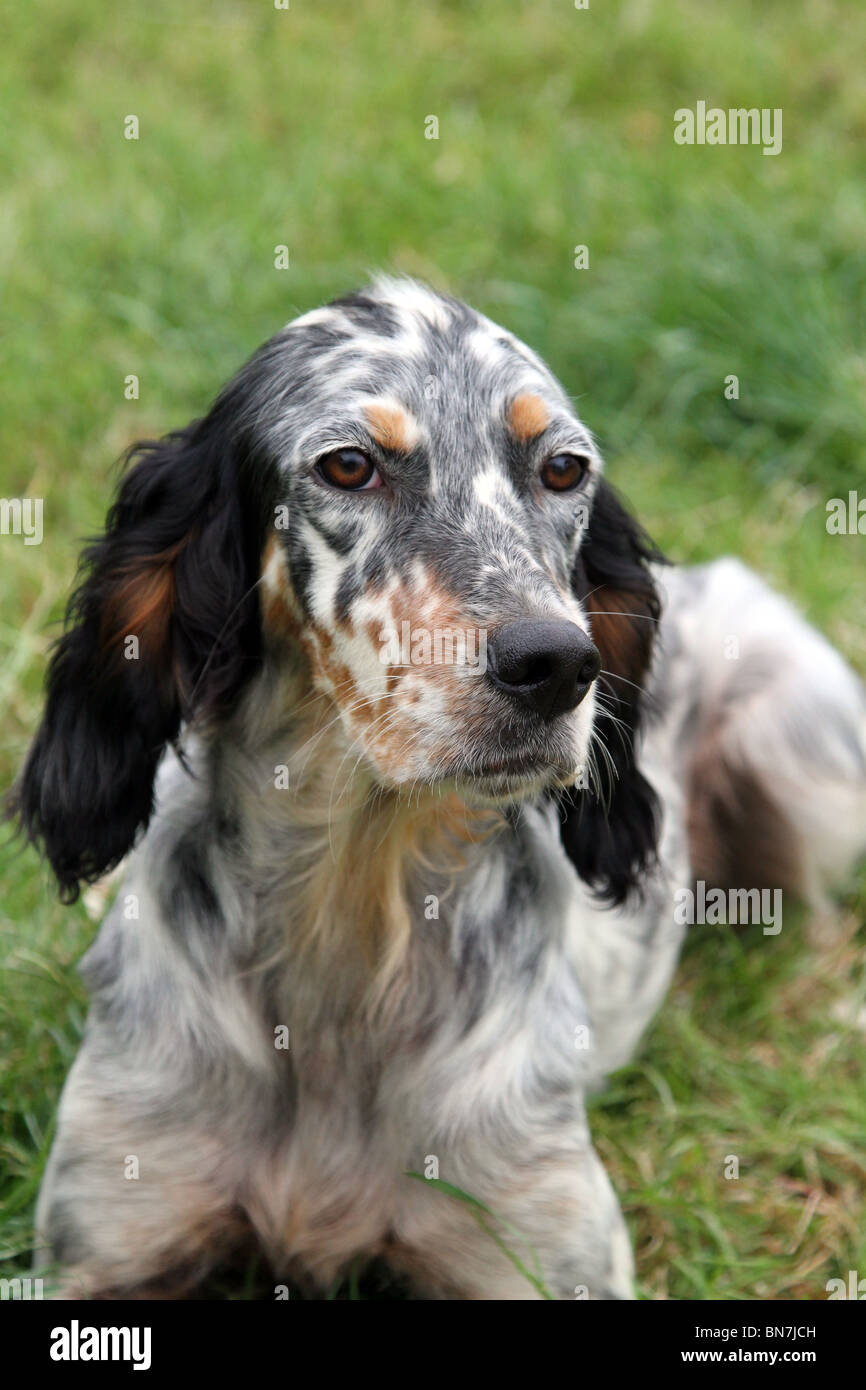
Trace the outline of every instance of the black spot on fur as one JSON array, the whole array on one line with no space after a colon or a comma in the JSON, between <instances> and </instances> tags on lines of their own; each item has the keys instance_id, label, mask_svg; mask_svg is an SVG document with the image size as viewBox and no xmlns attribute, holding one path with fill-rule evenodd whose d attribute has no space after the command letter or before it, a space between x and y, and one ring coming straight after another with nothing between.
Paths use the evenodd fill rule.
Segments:
<instances>
[{"instance_id":1,"label":"black spot on fur","mask_svg":"<svg viewBox=\"0 0 866 1390\"><path fill-rule=\"evenodd\" d=\"M361 292L355 292L331 301L327 307L340 309L356 327L369 331L371 328L382 336L395 337L399 330L399 323L396 313L388 306L372 299Z\"/></svg>"},{"instance_id":2,"label":"black spot on fur","mask_svg":"<svg viewBox=\"0 0 866 1390\"><path fill-rule=\"evenodd\" d=\"M198 926L215 927L222 924L222 911L212 883L207 861L210 839L207 826L199 825L181 838L172 848L159 889L163 913L167 919L179 921L193 920Z\"/></svg>"},{"instance_id":3,"label":"black spot on fur","mask_svg":"<svg viewBox=\"0 0 866 1390\"><path fill-rule=\"evenodd\" d=\"M351 605L358 596L360 589L357 567L353 564L343 574L338 585L334 602L335 616L338 621L343 621L347 618Z\"/></svg>"}]
</instances>

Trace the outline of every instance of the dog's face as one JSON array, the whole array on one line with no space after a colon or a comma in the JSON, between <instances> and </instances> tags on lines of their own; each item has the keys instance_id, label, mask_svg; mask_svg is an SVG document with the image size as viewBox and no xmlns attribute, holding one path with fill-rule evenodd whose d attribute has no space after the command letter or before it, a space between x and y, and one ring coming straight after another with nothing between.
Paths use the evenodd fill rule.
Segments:
<instances>
[{"instance_id":1,"label":"dog's face","mask_svg":"<svg viewBox=\"0 0 866 1390\"><path fill-rule=\"evenodd\" d=\"M309 659L312 681L336 704L351 751L387 787L453 780L471 796L513 797L552 783L571 784L586 770L599 664L571 578L601 467L596 450L561 389L541 361L516 339L467 307L406 282L379 282L371 291L306 315L289 326L250 370L249 390L261 403L257 421L279 470L275 525L263 553L263 619L272 636L301 644Z\"/></svg>"},{"instance_id":2,"label":"dog's face","mask_svg":"<svg viewBox=\"0 0 866 1390\"><path fill-rule=\"evenodd\" d=\"M467 306L408 281L379 280L368 290L302 316L263 346L223 391L206 417L163 440L137 446L102 539L85 553L85 572L48 671L46 715L11 803L13 814L45 849L67 895L121 859L152 812L153 780L164 747L188 721L223 737L244 691L283 665L303 673L314 698L327 698L344 733L344 751L381 786L400 792L448 783L470 797L503 802L583 782L592 744L599 744L594 800L563 802L563 837L583 876L620 900L654 843L651 799L634 767L632 737L658 609L647 561L652 549L601 477L600 458L559 384L531 350Z\"/></svg>"}]
</instances>

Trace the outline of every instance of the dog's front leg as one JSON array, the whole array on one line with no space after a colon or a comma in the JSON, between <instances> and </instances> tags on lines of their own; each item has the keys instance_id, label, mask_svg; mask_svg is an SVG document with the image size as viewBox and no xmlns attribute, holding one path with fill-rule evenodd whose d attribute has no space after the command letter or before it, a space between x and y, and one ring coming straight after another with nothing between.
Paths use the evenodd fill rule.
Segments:
<instances>
[{"instance_id":1,"label":"dog's front leg","mask_svg":"<svg viewBox=\"0 0 866 1390\"><path fill-rule=\"evenodd\" d=\"M45 1272L47 1290L59 1298L169 1297L181 1295L200 1280L212 1264L243 1238L226 1164L229 1148L202 1119L187 1118L192 1107L156 1073L146 1080L140 1061L115 1062L108 1067L105 1052L92 1046L92 1034L78 1057L64 1089L54 1143L42 1185L36 1214L37 1264Z\"/></svg>"},{"instance_id":2,"label":"dog's front leg","mask_svg":"<svg viewBox=\"0 0 866 1390\"><path fill-rule=\"evenodd\" d=\"M432 1184L425 1192L421 1182L399 1225L400 1254L396 1262L409 1273L420 1293L429 1297L490 1300L579 1299L630 1299L634 1297L631 1245L619 1204L600 1160L588 1140L586 1145L565 1145L512 1157L503 1147L494 1173L488 1156L483 1165L465 1154L443 1164L442 1176L454 1187L484 1203L483 1208L461 1200Z\"/></svg>"}]
</instances>

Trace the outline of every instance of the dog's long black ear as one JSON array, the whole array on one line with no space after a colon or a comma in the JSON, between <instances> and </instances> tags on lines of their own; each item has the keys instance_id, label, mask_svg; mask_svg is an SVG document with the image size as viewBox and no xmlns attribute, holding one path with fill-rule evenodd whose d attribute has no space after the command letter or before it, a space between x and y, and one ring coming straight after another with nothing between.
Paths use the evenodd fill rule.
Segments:
<instances>
[{"instance_id":1,"label":"dog's long black ear","mask_svg":"<svg viewBox=\"0 0 866 1390\"><path fill-rule=\"evenodd\" d=\"M182 719L218 716L261 656L256 586L264 520L250 514L249 497L262 495L261 476L256 487L243 485L255 462L241 443L230 443L216 406L208 417L157 442L143 442L129 451L128 470L108 516L105 534L83 552L77 588L69 603L64 634L55 645L47 676L45 714L19 779L8 799L7 810L31 841L44 848L66 900L75 900L80 882L92 882L120 861L152 814L154 773L166 743L177 737Z\"/></svg>"},{"instance_id":2,"label":"dog's long black ear","mask_svg":"<svg viewBox=\"0 0 866 1390\"><path fill-rule=\"evenodd\" d=\"M565 847L582 878L610 903L621 904L640 883L643 873L655 856L659 825L659 807L655 793L635 764L635 742L641 716L644 681L648 673L660 611L660 599L648 564L664 559L628 512L609 484L602 481L593 500L590 523L579 552L572 584L589 617L592 635L602 657L602 672L598 679L597 737L606 747L595 751L596 785L586 790L565 792L560 801L561 836Z\"/></svg>"}]
</instances>

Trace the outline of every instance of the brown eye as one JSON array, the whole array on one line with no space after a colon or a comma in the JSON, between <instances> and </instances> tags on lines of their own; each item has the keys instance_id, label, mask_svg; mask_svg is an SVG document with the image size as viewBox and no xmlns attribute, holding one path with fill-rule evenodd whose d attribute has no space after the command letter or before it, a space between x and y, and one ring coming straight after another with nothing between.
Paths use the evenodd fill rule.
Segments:
<instances>
[{"instance_id":1,"label":"brown eye","mask_svg":"<svg viewBox=\"0 0 866 1390\"><path fill-rule=\"evenodd\" d=\"M352 491L369 490L382 487L382 480L372 461L359 450L345 447L325 455L316 463L316 471L323 480L334 488Z\"/></svg>"},{"instance_id":2,"label":"brown eye","mask_svg":"<svg viewBox=\"0 0 866 1390\"><path fill-rule=\"evenodd\" d=\"M583 481L588 468L588 460L584 457L568 454L558 454L547 460L540 472L541 481L547 489L555 491L568 491L577 488Z\"/></svg>"}]
</instances>

